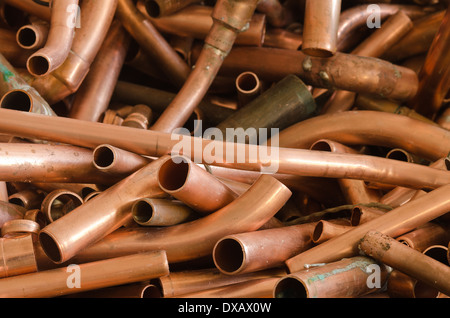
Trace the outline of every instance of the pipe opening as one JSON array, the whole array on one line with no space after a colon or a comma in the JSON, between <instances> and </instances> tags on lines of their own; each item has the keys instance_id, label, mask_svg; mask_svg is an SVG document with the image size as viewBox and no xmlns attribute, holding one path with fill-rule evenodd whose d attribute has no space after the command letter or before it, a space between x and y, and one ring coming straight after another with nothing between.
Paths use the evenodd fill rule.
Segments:
<instances>
[{"instance_id":1,"label":"pipe opening","mask_svg":"<svg viewBox=\"0 0 450 318\"><path fill-rule=\"evenodd\" d=\"M15 90L9 92L5 94L1 100L0 105L1 108L20 111L29 112L32 110L32 100L30 96L24 91L20 90Z\"/></svg>"},{"instance_id":2,"label":"pipe opening","mask_svg":"<svg viewBox=\"0 0 450 318\"><path fill-rule=\"evenodd\" d=\"M414 287L414 294L415 298L437 298L439 294L439 291L432 287L426 284L419 281L417 281Z\"/></svg>"},{"instance_id":3,"label":"pipe opening","mask_svg":"<svg viewBox=\"0 0 450 318\"><path fill-rule=\"evenodd\" d=\"M250 72L246 72L239 75L236 81L236 84L239 90L247 93L255 91L258 88L259 84L259 80L256 75L256 74Z\"/></svg>"},{"instance_id":4,"label":"pipe opening","mask_svg":"<svg viewBox=\"0 0 450 318\"><path fill-rule=\"evenodd\" d=\"M403 151L399 150L391 150L386 156L387 159L399 160L400 161L406 162L410 162L410 158L409 158L408 154Z\"/></svg>"},{"instance_id":5,"label":"pipe opening","mask_svg":"<svg viewBox=\"0 0 450 318\"><path fill-rule=\"evenodd\" d=\"M75 209L83 204L83 201L78 195L69 193L63 193L56 196L50 201L48 206L44 208L46 212L49 222L53 222Z\"/></svg>"},{"instance_id":6,"label":"pipe opening","mask_svg":"<svg viewBox=\"0 0 450 318\"><path fill-rule=\"evenodd\" d=\"M315 243L319 241L323 232L323 222L318 222L314 229L312 236L312 239Z\"/></svg>"},{"instance_id":7,"label":"pipe opening","mask_svg":"<svg viewBox=\"0 0 450 318\"><path fill-rule=\"evenodd\" d=\"M37 36L35 31L31 28L27 27L23 27L23 28L19 30L17 36L17 40L20 46L24 48L28 48L32 47L36 44L37 40Z\"/></svg>"},{"instance_id":8,"label":"pipe opening","mask_svg":"<svg viewBox=\"0 0 450 318\"><path fill-rule=\"evenodd\" d=\"M295 278L291 277L287 277L280 280L275 287L274 292L274 298L308 298L308 293L305 287L302 282Z\"/></svg>"},{"instance_id":9,"label":"pipe opening","mask_svg":"<svg viewBox=\"0 0 450 318\"><path fill-rule=\"evenodd\" d=\"M332 152L332 148L330 144L328 142L324 141L317 141L309 148L312 150L321 151Z\"/></svg>"},{"instance_id":10,"label":"pipe opening","mask_svg":"<svg viewBox=\"0 0 450 318\"><path fill-rule=\"evenodd\" d=\"M436 246L432 246L426 249L423 253L423 254L432 258L442 263L450 266L448 262L447 256L448 250L446 247L437 245Z\"/></svg>"},{"instance_id":11,"label":"pipe opening","mask_svg":"<svg viewBox=\"0 0 450 318\"><path fill-rule=\"evenodd\" d=\"M445 158L444 162L446 167L446 170L450 171L450 160L449 158Z\"/></svg>"},{"instance_id":12,"label":"pipe opening","mask_svg":"<svg viewBox=\"0 0 450 318\"><path fill-rule=\"evenodd\" d=\"M409 246L407 247L411 247L410 243L408 241L404 240L400 240L398 241L404 245Z\"/></svg>"},{"instance_id":13,"label":"pipe opening","mask_svg":"<svg viewBox=\"0 0 450 318\"><path fill-rule=\"evenodd\" d=\"M360 208L359 207L355 207L352 209L351 220L350 218L351 224L351 226L356 226L360 224L361 216L362 216L362 212Z\"/></svg>"},{"instance_id":14,"label":"pipe opening","mask_svg":"<svg viewBox=\"0 0 450 318\"><path fill-rule=\"evenodd\" d=\"M10 200L9 198L9 203L17 205L23 207L25 207L25 203L22 199L18 198L11 198Z\"/></svg>"},{"instance_id":15,"label":"pipe opening","mask_svg":"<svg viewBox=\"0 0 450 318\"><path fill-rule=\"evenodd\" d=\"M81 190L81 195L84 199L85 198L92 193L97 191L97 190L90 187L83 187Z\"/></svg>"},{"instance_id":16,"label":"pipe opening","mask_svg":"<svg viewBox=\"0 0 450 318\"><path fill-rule=\"evenodd\" d=\"M31 56L28 61L28 69L31 74L37 76L41 76L45 75L49 72L50 68L50 63L47 58L43 56L35 55L36 56Z\"/></svg>"},{"instance_id":17,"label":"pipe opening","mask_svg":"<svg viewBox=\"0 0 450 318\"><path fill-rule=\"evenodd\" d=\"M187 179L189 171L189 164L181 157L174 157L170 160L167 160L160 168L158 175L159 183L163 190L168 191L175 191L183 187ZM183 160L179 163L176 163L172 160L175 158L179 160L179 159Z\"/></svg>"},{"instance_id":18,"label":"pipe opening","mask_svg":"<svg viewBox=\"0 0 450 318\"><path fill-rule=\"evenodd\" d=\"M156 1L152 0L148 0L150 1L146 1L145 6L147 12L151 17L155 18L159 17L161 12L159 4Z\"/></svg>"},{"instance_id":19,"label":"pipe opening","mask_svg":"<svg viewBox=\"0 0 450 318\"><path fill-rule=\"evenodd\" d=\"M225 238L216 244L215 248L213 253L214 261L217 267L222 271L227 273L231 273L235 272L241 268L243 264L245 256L241 244L237 241L231 238Z\"/></svg>"},{"instance_id":20,"label":"pipe opening","mask_svg":"<svg viewBox=\"0 0 450 318\"><path fill-rule=\"evenodd\" d=\"M148 202L144 200L138 200L133 206L133 216L136 222L139 223L144 223L149 221L153 216L153 206Z\"/></svg>"},{"instance_id":21,"label":"pipe opening","mask_svg":"<svg viewBox=\"0 0 450 318\"><path fill-rule=\"evenodd\" d=\"M53 262L58 263L62 260L62 257L59 248L57 244L51 236L46 233L41 231L39 234L39 240L41 245L43 249L46 254Z\"/></svg>"},{"instance_id":22,"label":"pipe opening","mask_svg":"<svg viewBox=\"0 0 450 318\"><path fill-rule=\"evenodd\" d=\"M153 285L147 285L143 290L141 294L141 298L161 298L162 296L161 292L160 291L157 286Z\"/></svg>"},{"instance_id":23,"label":"pipe opening","mask_svg":"<svg viewBox=\"0 0 450 318\"><path fill-rule=\"evenodd\" d=\"M105 169L111 167L114 162L115 156L113 150L108 147L102 146L104 147L99 147L94 150L93 154L94 158L93 161L95 166L100 169Z\"/></svg>"}]
</instances>

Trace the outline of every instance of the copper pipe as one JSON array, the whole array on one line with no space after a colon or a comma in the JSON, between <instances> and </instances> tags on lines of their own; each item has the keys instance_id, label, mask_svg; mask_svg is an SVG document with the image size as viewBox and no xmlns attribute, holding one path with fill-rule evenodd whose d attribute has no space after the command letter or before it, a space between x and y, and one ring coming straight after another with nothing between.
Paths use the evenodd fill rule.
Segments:
<instances>
[{"instance_id":1,"label":"copper pipe","mask_svg":"<svg viewBox=\"0 0 450 318\"><path fill-rule=\"evenodd\" d=\"M93 192L103 190L106 186L93 184L73 183L49 183L33 182L32 185L37 188L37 189L48 193L60 189L65 189L76 193L83 198L85 198L89 194Z\"/></svg>"},{"instance_id":2,"label":"copper pipe","mask_svg":"<svg viewBox=\"0 0 450 318\"><path fill-rule=\"evenodd\" d=\"M182 9L192 4L199 3L201 0L179 0L175 1L171 0L145 0L141 2L145 3L145 9L149 16L156 18L173 14Z\"/></svg>"},{"instance_id":3,"label":"copper pipe","mask_svg":"<svg viewBox=\"0 0 450 318\"><path fill-rule=\"evenodd\" d=\"M368 222L359 225L341 235L308 250L290 259L285 262L291 273L303 269L305 264L311 264L334 261L339 259L357 254L359 240L370 230L376 230L393 237L397 237L448 212L449 208L448 192L450 191L450 186L447 185L433 191L422 197L410 202Z\"/></svg>"},{"instance_id":4,"label":"copper pipe","mask_svg":"<svg viewBox=\"0 0 450 318\"><path fill-rule=\"evenodd\" d=\"M243 107L260 95L262 91L262 84L256 74L252 72L243 72L236 78L235 83L236 86L238 103L239 107Z\"/></svg>"},{"instance_id":5,"label":"copper pipe","mask_svg":"<svg viewBox=\"0 0 450 318\"><path fill-rule=\"evenodd\" d=\"M41 210L46 217L48 222L51 223L62 217L83 204L83 199L77 194L73 192L63 189L58 189L60 190L55 190L46 195L46 196L42 202Z\"/></svg>"},{"instance_id":6,"label":"copper pipe","mask_svg":"<svg viewBox=\"0 0 450 318\"><path fill-rule=\"evenodd\" d=\"M23 48L18 45L15 36L15 32L12 30L0 29L0 52L13 66L18 67L25 67L27 61L29 57L34 51L32 50L28 50Z\"/></svg>"},{"instance_id":7,"label":"copper pipe","mask_svg":"<svg viewBox=\"0 0 450 318\"><path fill-rule=\"evenodd\" d=\"M96 147L93 151L93 160L92 162L95 168L107 174L115 175L119 175L123 177L129 176L131 174L142 168L153 160L151 160L145 157L128 151L126 151L118 148L107 144L103 144Z\"/></svg>"},{"instance_id":8,"label":"copper pipe","mask_svg":"<svg viewBox=\"0 0 450 318\"><path fill-rule=\"evenodd\" d=\"M26 81L22 78L4 56L0 54L1 72L3 76L3 80L0 84L0 95L2 96L0 102L0 107L5 108L44 114L51 116L56 116L56 115L45 99L33 88L28 85Z\"/></svg>"},{"instance_id":9,"label":"copper pipe","mask_svg":"<svg viewBox=\"0 0 450 318\"><path fill-rule=\"evenodd\" d=\"M376 145L394 148L398 147L425 159L436 160L446 156L450 147L450 133L445 129L403 116L394 114L372 111L349 111L342 114L338 113L319 116L309 119L283 130L279 136L279 146L293 148L307 148L320 139L331 139L349 146L354 145ZM413 127L417 133L411 135L409 127ZM407 134L410 138L407 144L404 140Z\"/></svg>"},{"instance_id":10,"label":"copper pipe","mask_svg":"<svg viewBox=\"0 0 450 318\"><path fill-rule=\"evenodd\" d=\"M83 198L83 202L86 202L98 195L103 191L95 191L93 192L92 192L87 195Z\"/></svg>"},{"instance_id":11,"label":"copper pipe","mask_svg":"<svg viewBox=\"0 0 450 318\"><path fill-rule=\"evenodd\" d=\"M437 124L438 124L445 129L450 130L450 107L445 110L440 115L436 120Z\"/></svg>"},{"instance_id":12,"label":"copper pipe","mask_svg":"<svg viewBox=\"0 0 450 318\"><path fill-rule=\"evenodd\" d=\"M194 210L204 215L209 214L224 207L234 201L239 196L222 182L211 174L198 166L186 157L172 155L171 157L166 159L161 165L158 172L158 183L161 189L173 197L181 201Z\"/></svg>"},{"instance_id":13,"label":"copper pipe","mask_svg":"<svg viewBox=\"0 0 450 318\"><path fill-rule=\"evenodd\" d=\"M40 205L45 195L41 192L34 190L30 189L27 189L20 191L13 194L9 196L8 200L10 203L18 205L23 207L27 210L31 210L40 207Z\"/></svg>"},{"instance_id":14,"label":"copper pipe","mask_svg":"<svg viewBox=\"0 0 450 318\"><path fill-rule=\"evenodd\" d=\"M411 276L436 289L445 294L450 294L450 282L447 277L450 277L450 267L434 259L406 246L387 235L374 231L369 231L362 239L358 247L367 255L376 259L387 265L399 270L404 273Z\"/></svg>"},{"instance_id":15,"label":"copper pipe","mask_svg":"<svg viewBox=\"0 0 450 318\"><path fill-rule=\"evenodd\" d=\"M45 76L62 65L69 54L72 44L75 32L75 24L69 19L73 17L73 9L75 8L77 15L78 0L53 0L51 10L52 10L49 31L45 46L30 56L27 63L27 68L30 73L35 76Z\"/></svg>"},{"instance_id":16,"label":"copper pipe","mask_svg":"<svg viewBox=\"0 0 450 318\"><path fill-rule=\"evenodd\" d=\"M448 233L448 226L442 225L436 222L429 222L425 224L396 238L400 242L420 252L424 252L429 246L434 245L445 245L450 238L450 236Z\"/></svg>"},{"instance_id":17,"label":"copper pipe","mask_svg":"<svg viewBox=\"0 0 450 318\"><path fill-rule=\"evenodd\" d=\"M385 212L376 208L372 208L361 205L360 206L356 206L352 208L351 213L350 222L352 226L357 226L361 224L365 223L382 215L387 212Z\"/></svg>"},{"instance_id":18,"label":"copper pipe","mask_svg":"<svg viewBox=\"0 0 450 318\"><path fill-rule=\"evenodd\" d=\"M40 20L31 21L31 23L23 26L17 31L16 36L16 40L20 47L30 50L34 50L42 48L46 43L49 31L49 26L47 22Z\"/></svg>"},{"instance_id":19,"label":"copper pipe","mask_svg":"<svg viewBox=\"0 0 450 318\"><path fill-rule=\"evenodd\" d=\"M142 281L166 275L169 273L168 263L164 251L153 251L145 253L125 256L118 258L78 265L78 270L80 274L80 284L75 288L70 288L67 283L73 270L69 267L65 267L26 275L22 275L12 278L2 279L0 283L0 296L10 298L37 298L52 297L71 294L79 292Z\"/></svg>"},{"instance_id":20,"label":"copper pipe","mask_svg":"<svg viewBox=\"0 0 450 318\"><path fill-rule=\"evenodd\" d=\"M166 34L175 34L179 36L188 37L200 40L204 40L206 37L213 24L213 20L211 16L213 11L212 7L193 4L171 15L154 19L155 18L150 18L150 20L159 31ZM266 26L266 16L263 14L255 13L252 17L248 28L237 36L236 41L236 45L242 45L261 46L264 41ZM137 6L139 7L139 2Z\"/></svg>"},{"instance_id":21,"label":"copper pipe","mask_svg":"<svg viewBox=\"0 0 450 318\"><path fill-rule=\"evenodd\" d=\"M70 111L69 117L82 120L95 121L99 121L101 116L109 106L110 101L121 70L123 66L130 41L130 37L124 29L119 21L114 21L111 26L109 31L87 76L80 87L77 92Z\"/></svg>"},{"instance_id":22,"label":"copper pipe","mask_svg":"<svg viewBox=\"0 0 450 318\"><path fill-rule=\"evenodd\" d=\"M421 114L432 119L440 109L450 87L450 69L446 66L450 64L450 56L447 54L450 49L450 3L445 15L429 49L423 66L419 74L419 87L417 93L414 98L410 103L411 107Z\"/></svg>"},{"instance_id":23,"label":"copper pipe","mask_svg":"<svg viewBox=\"0 0 450 318\"><path fill-rule=\"evenodd\" d=\"M132 218L130 209L134 201L143 197L159 197L163 195L163 192L158 185L156 175L160 166L167 157L163 157L159 160L155 160L143 168L112 186L94 198L42 229L39 235L39 239L44 250L51 260L58 264L65 262L74 256L83 249L120 227ZM97 211L95 214L91 211Z\"/></svg>"},{"instance_id":24,"label":"copper pipe","mask_svg":"<svg viewBox=\"0 0 450 318\"><path fill-rule=\"evenodd\" d=\"M157 120L151 128L153 130L165 132L171 132L184 124L206 94L209 88L217 74L223 62L223 59L227 56L233 45L238 34L247 28L256 7L258 1L252 1L248 2L242 1L234 2L232 6L228 4L227 0L220 0L216 4L212 13L213 23L212 27L204 41L204 46L197 61L193 70L190 74L183 86L174 99Z\"/></svg>"},{"instance_id":25,"label":"copper pipe","mask_svg":"<svg viewBox=\"0 0 450 318\"><path fill-rule=\"evenodd\" d=\"M21 219L14 219L16 220L11 220L3 224L1 229L1 233L2 237L7 238L20 236L29 234L35 236L39 233L40 225L36 222L31 220Z\"/></svg>"},{"instance_id":26,"label":"copper pipe","mask_svg":"<svg viewBox=\"0 0 450 318\"><path fill-rule=\"evenodd\" d=\"M448 261L447 257L448 253L448 249L447 246L441 245L430 245L422 252L423 254L436 260L450 267L450 263ZM447 242L443 243L446 244Z\"/></svg>"},{"instance_id":27,"label":"copper pipe","mask_svg":"<svg viewBox=\"0 0 450 318\"><path fill-rule=\"evenodd\" d=\"M132 112L126 117L122 123L122 126L132 127L134 128L143 129L147 129L149 126L151 122L153 117L153 113L150 107L146 106L148 105L139 104L134 106Z\"/></svg>"},{"instance_id":28,"label":"copper pipe","mask_svg":"<svg viewBox=\"0 0 450 318\"><path fill-rule=\"evenodd\" d=\"M421 163L421 160L415 156L401 148L396 148L392 149L386 154L386 158L391 159L414 163Z\"/></svg>"},{"instance_id":29,"label":"copper pipe","mask_svg":"<svg viewBox=\"0 0 450 318\"><path fill-rule=\"evenodd\" d=\"M262 0L257 3L256 11L262 13L266 15L267 23L273 27L277 27L280 28L284 27L289 23L291 19L286 7L277 0Z\"/></svg>"},{"instance_id":30,"label":"copper pipe","mask_svg":"<svg viewBox=\"0 0 450 318\"><path fill-rule=\"evenodd\" d=\"M409 57L419 55L428 51L435 36L440 26L442 20L445 14L445 10L442 10L428 14L414 21L412 30L383 54L382 53L381 58L391 61L399 61Z\"/></svg>"},{"instance_id":31,"label":"copper pipe","mask_svg":"<svg viewBox=\"0 0 450 318\"><path fill-rule=\"evenodd\" d=\"M14 204L8 202L0 201L0 227L7 222L11 220L18 219L22 219L26 211L24 208L18 205Z\"/></svg>"},{"instance_id":32,"label":"copper pipe","mask_svg":"<svg viewBox=\"0 0 450 318\"><path fill-rule=\"evenodd\" d=\"M154 229L146 227L137 228L119 229L107 236L102 240L79 252L75 258L83 261L108 258L120 255L126 255L138 251L153 250L157 247L166 250L169 263L177 263L210 255L216 242L221 238L227 235L256 230L266 223L285 203L291 195L290 190L269 175L262 175L252 186L248 191L225 207L211 214L190 222L158 229ZM252 213L241 213L246 210Z\"/></svg>"},{"instance_id":33,"label":"copper pipe","mask_svg":"<svg viewBox=\"0 0 450 318\"><path fill-rule=\"evenodd\" d=\"M319 57L329 57L334 55L337 50L337 36L341 6L341 0L306 0L303 33L302 51L307 55Z\"/></svg>"},{"instance_id":34,"label":"copper pipe","mask_svg":"<svg viewBox=\"0 0 450 318\"><path fill-rule=\"evenodd\" d=\"M22 219L29 220L36 222L40 227L41 228L45 227L47 225L47 221L45 216L40 209L33 209L25 212L25 213Z\"/></svg>"},{"instance_id":35,"label":"copper pipe","mask_svg":"<svg viewBox=\"0 0 450 318\"><path fill-rule=\"evenodd\" d=\"M368 283L369 277L373 271L371 266L378 266L380 275L380 286L382 287L386 281L388 276L388 269L383 264L379 264L374 260L368 257L356 256L329 263L322 266L313 267L292 273L280 279L273 290L273 294L275 298L355 298L379 291L380 288L375 287L371 288Z\"/></svg>"},{"instance_id":36,"label":"copper pipe","mask_svg":"<svg viewBox=\"0 0 450 318\"><path fill-rule=\"evenodd\" d=\"M125 298L161 298L161 294L157 287L153 284L146 282L139 282L135 283L131 283L117 286L97 289L80 293L64 296L66 298L120 298L120 299Z\"/></svg>"},{"instance_id":37,"label":"copper pipe","mask_svg":"<svg viewBox=\"0 0 450 318\"><path fill-rule=\"evenodd\" d=\"M165 39L158 31L144 14L139 11L131 0L118 0L117 15L124 27L131 35L150 58L156 62L160 69L174 85L178 87L182 86L189 74L190 70L186 62L182 60Z\"/></svg>"},{"instance_id":38,"label":"copper pipe","mask_svg":"<svg viewBox=\"0 0 450 318\"><path fill-rule=\"evenodd\" d=\"M294 32L291 32L281 28L273 28L266 31L263 46L268 47L278 48L285 49L297 50L301 47L302 41L302 35Z\"/></svg>"},{"instance_id":39,"label":"copper pipe","mask_svg":"<svg viewBox=\"0 0 450 318\"><path fill-rule=\"evenodd\" d=\"M89 1L83 0L81 4L80 12L83 12L80 17L81 28L77 29L74 36L71 49L68 56L62 65L49 75L37 77L30 83L43 97L51 106L76 92L87 75L94 60L106 36L114 17L117 5L117 0L102 0Z\"/></svg>"},{"instance_id":40,"label":"copper pipe","mask_svg":"<svg viewBox=\"0 0 450 318\"><path fill-rule=\"evenodd\" d=\"M10 238L0 238L1 251L0 256L0 277L4 278L12 276L23 275L28 273L37 272L37 267L32 234L28 234Z\"/></svg>"},{"instance_id":41,"label":"copper pipe","mask_svg":"<svg viewBox=\"0 0 450 318\"><path fill-rule=\"evenodd\" d=\"M26 12L32 15L49 22L51 19L52 12L49 6L44 6L46 5L39 4L33 0L5 0L4 2L18 9Z\"/></svg>"},{"instance_id":42,"label":"copper pipe","mask_svg":"<svg viewBox=\"0 0 450 318\"><path fill-rule=\"evenodd\" d=\"M398 270L393 270L390 274L387 283L387 289L388 295L392 298L437 298L440 292L434 288L433 288L428 285L423 283L412 277L405 274Z\"/></svg>"},{"instance_id":43,"label":"copper pipe","mask_svg":"<svg viewBox=\"0 0 450 318\"><path fill-rule=\"evenodd\" d=\"M171 35L169 41L170 44L173 48L177 54L179 54L182 59L188 63L189 63L190 59L191 50L195 39L191 37L184 37L176 35Z\"/></svg>"},{"instance_id":44,"label":"copper pipe","mask_svg":"<svg viewBox=\"0 0 450 318\"><path fill-rule=\"evenodd\" d=\"M281 266L285 260L313 246L311 238L315 223L307 223L305 224L247 232L226 236L217 241L213 250L213 258L215 266L223 273L229 275L238 275Z\"/></svg>"},{"instance_id":45,"label":"copper pipe","mask_svg":"<svg viewBox=\"0 0 450 318\"><path fill-rule=\"evenodd\" d=\"M342 234L352 229L350 222L346 219L340 220L342 219L337 219L333 220L322 220L318 221L313 231L312 235L312 239L313 243L318 244L322 244L322 243Z\"/></svg>"},{"instance_id":46,"label":"copper pipe","mask_svg":"<svg viewBox=\"0 0 450 318\"><path fill-rule=\"evenodd\" d=\"M206 289L212 289L220 287L232 285L251 280L285 275L285 271L281 269L273 269L238 275L228 275L224 274L215 268L207 268L205 269L197 269L181 271L172 271L169 275L158 278L155 284L160 288L163 298L171 298L193 293L200 292Z\"/></svg>"},{"instance_id":47,"label":"copper pipe","mask_svg":"<svg viewBox=\"0 0 450 318\"><path fill-rule=\"evenodd\" d=\"M9 198L7 186L6 182L2 181L0 183L0 201L7 202L9 201Z\"/></svg>"},{"instance_id":48,"label":"copper pipe","mask_svg":"<svg viewBox=\"0 0 450 318\"><path fill-rule=\"evenodd\" d=\"M131 209L134 221L138 224L144 226L170 226L190 221L199 217L199 215L193 210L180 201L146 198L136 200Z\"/></svg>"}]
</instances>

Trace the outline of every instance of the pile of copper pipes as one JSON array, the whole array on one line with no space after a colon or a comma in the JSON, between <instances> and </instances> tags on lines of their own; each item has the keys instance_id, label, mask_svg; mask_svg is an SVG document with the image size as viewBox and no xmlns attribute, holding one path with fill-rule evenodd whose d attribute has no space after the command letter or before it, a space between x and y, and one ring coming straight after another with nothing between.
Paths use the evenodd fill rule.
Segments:
<instances>
[{"instance_id":1,"label":"pile of copper pipes","mask_svg":"<svg viewBox=\"0 0 450 318\"><path fill-rule=\"evenodd\" d=\"M229 298L445 298L450 296L450 102L450 13L449 0L364 1L312 0L175 0L0 0L0 277L0 297Z\"/></svg>"}]
</instances>

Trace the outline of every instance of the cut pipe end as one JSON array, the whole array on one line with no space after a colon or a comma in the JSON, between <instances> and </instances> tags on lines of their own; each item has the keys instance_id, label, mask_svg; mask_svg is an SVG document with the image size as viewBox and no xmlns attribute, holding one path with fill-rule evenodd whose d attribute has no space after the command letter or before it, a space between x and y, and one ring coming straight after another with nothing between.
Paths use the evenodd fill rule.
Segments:
<instances>
[{"instance_id":1,"label":"cut pipe end","mask_svg":"<svg viewBox=\"0 0 450 318\"><path fill-rule=\"evenodd\" d=\"M39 77L40 76L44 76L50 73L51 67L51 63L47 57L43 55L35 54L30 57L27 62L27 68L31 75Z\"/></svg>"},{"instance_id":2,"label":"cut pipe end","mask_svg":"<svg viewBox=\"0 0 450 318\"><path fill-rule=\"evenodd\" d=\"M132 214L135 221L137 223L141 225L146 223L150 221L152 218L154 214L154 208L150 201L143 199L144 200L139 200L134 203L132 207Z\"/></svg>"},{"instance_id":3,"label":"cut pipe end","mask_svg":"<svg viewBox=\"0 0 450 318\"><path fill-rule=\"evenodd\" d=\"M101 145L97 147L96 147L93 152L93 163L96 168L100 170L104 170L112 167L116 158L116 155L114 150L111 146L107 145Z\"/></svg>"},{"instance_id":4,"label":"cut pipe end","mask_svg":"<svg viewBox=\"0 0 450 318\"><path fill-rule=\"evenodd\" d=\"M4 95L0 101L0 108L27 112L31 112L33 107L33 102L32 98L26 91L22 90L13 90L8 92Z\"/></svg>"},{"instance_id":5,"label":"cut pipe end","mask_svg":"<svg viewBox=\"0 0 450 318\"><path fill-rule=\"evenodd\" d=\"M149 0L145 2L145 8L149 16L155 18L159 17L161 13L161 9L157 1L151 0Z\"/></svg>"},{"instance_id":6,"label":"cut pipe end","mask_svg":"<svg viewBox=\"0 0 450 318\"><path fill-rule=\"evenodd\" d=\"M244 248L240 242L234 238L229 237L225 237L217 242L213 250L213 260L217 268L222 272L230 275L239 273L243 268L245 260L245 255Z\"/></svg>"},{"instance_id":7,"label":"cut pipe end","mask_svg":"<svg viewBox=\"0 0 450 318\"><path fill-rule=\"evenodd\" d=\"M18 30L16 38L19 46L25 49L31 49L35 48L38 42L38 36L35 31L34 29L29 26L24 26Z\"/></svg>"},{"instance_id":8,"label":"cut pipe end","mask_svg":"<svg viewBox=\"0 0 450 318\"><path fill-rule=\"evenodd\" d=\"M260 86L260 82L258 77L255 73L251 72L244 72L239 75L236 79L236 86L239 92L246 94L250 94L255 93L259 90Z\"/></svg>"},{"instance_id":9,"label":"cut pipe end","mask_svg":"<svg viewBox=\"0 0 450 318\"><path fill-rule=\"evenodd\" d=\"M41 230L38 237L39 237L39 241L41 246L45 253L49 258L52 261L57 264L63 263L62 262L62 255L59 244L57 242L51 235L45 232L45 230Z\"/></svg>"},{"instance_id":10,"label":"cut pipe end","mask_svg":"<svg viewBox=\"0 0 450 318\"><path fill-rule=\"evenodd\" d=\"M291 276L287 276L279 280L276 285L273 294L274 298L308 298L308 293L307 289L302 281L301 281L295 277Z\"/></svg>"},{"instance_id":11,"label":"cut pipe end","mask_svg":"<svg viewBox=\"0 0 450 318\"><path fill-rule=\"evenodd\" d=\"M187 159L182 156L173 156L164 163L161 166L158 173L158 181L159 185L165 192L169 193L174 192L181 189L184 185L188 177L190 169L190 166Z\"/></svg>"}]
</instances>

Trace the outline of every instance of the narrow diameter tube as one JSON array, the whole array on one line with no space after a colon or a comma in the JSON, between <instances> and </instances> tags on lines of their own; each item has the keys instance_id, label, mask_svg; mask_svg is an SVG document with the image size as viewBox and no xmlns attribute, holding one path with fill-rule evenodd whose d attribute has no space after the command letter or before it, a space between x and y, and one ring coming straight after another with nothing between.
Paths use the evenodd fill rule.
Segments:
<instances>
[{"instance_id":1,"label":"narrow diameter tube","mask_svg":"<svg viewBox=\"0 0 450 318\"><path fill-rule=\"evenodd\" d=\"M173 200L161 199L144 198L138 200L133 204L132 209L133 218L136 223L143 226L169 226L191 221L199 217L198 213L197 213L182 202Z\"/></svg>"},{"instance_id":2,"label":"narrow diameter tube","mask_svg":"<svg viewBox=\"0 0 450 318\"><path fill-rule=\"evenodd\" d=\"M49 29L48 24L44 21L32 21L32 23L23 26L18 30L16 34L16 38L17 42L22 48L30 50L34 50L42 48L45 44L47 40Z\"/></svg>"}]
</instances>

